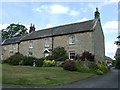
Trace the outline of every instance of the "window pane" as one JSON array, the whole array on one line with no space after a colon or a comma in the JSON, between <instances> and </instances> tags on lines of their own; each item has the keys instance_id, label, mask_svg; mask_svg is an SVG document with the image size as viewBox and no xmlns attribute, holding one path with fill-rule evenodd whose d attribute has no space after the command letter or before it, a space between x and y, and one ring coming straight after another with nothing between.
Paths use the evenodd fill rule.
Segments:
<instances>
[{"instance_id":1,"label":"window pane","mask_svg":"<svg viewBox=\"0 0 120 90\"><path fill-rule=\"evenodd\" d=\"M75 39L74 35L70 35L69 40L69 44L74 44L75 43Z\"/></svg>"},{"instance_id":2,"label":"window pane","mask_svg":"<svg viewBox=\"0 0 120 90\"><path fill-rule=\"evenodd\" d=\"M31 40L29 46L31 49L33 46L33 42Z\"/></svg>"},{"instance_id":3,"label":"window pane","mask_svg":"<svg viewBox=\"0 0 120 90\"><path fill-rule=\"evenodd\" d=\"M75 59L75 51L70 51L69 54L69 58L71 59Z\"/></svg>"},{"instance_id":4,"label":"window pane","mask_svg":"<svg viewBox=\"0 0 120 90\"><path fill-rule=\"evenodd\" d=\"M49 40L45 40L45 47L49 47Z\"/></svg>"}]
</instances>

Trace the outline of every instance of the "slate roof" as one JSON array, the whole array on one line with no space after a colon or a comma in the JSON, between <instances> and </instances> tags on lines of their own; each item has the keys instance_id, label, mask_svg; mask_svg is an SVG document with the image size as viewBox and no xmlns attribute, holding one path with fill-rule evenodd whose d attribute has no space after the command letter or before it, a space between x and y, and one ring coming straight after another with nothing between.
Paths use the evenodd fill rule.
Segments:
<instances>
[{"instance_id":1,"label":"slate roof","mask_svg":"<svg viewBox=\"0 0 120 90\"><path fill-rule=\"evenodd\" d=\"M15 37L13 38L7 39L2 42L2 45L6 45L11 44L19 43L21 38L23 37Z\"/></svg>"},{"instance_id":2,"label":"slate roof","mask_svg":"<svg viewBox=\"0 0 120 90\"><path fill-rule=\"evenodd\" d=\"M107 56L105 56L105 60L113 60L113 59Z\"/></svg>"},{"instance_id":3,"label":"slate roof","mask_svg":"<svg viewBox=\"0 0 120 90\"><path fill-rule=\"evenodd\" d=\"M120 55L120 48L117 48L116 55Z\"/></svg>"},{"instance_id":4,"label":"slate roof","mask_svg":"<svg viewBox=\"0 0 120 90\"><path fill-rule=\"evenodd\" d=\"M84 32L93 31L96 24L97 19L93 19L91 20L86 21L82 22L80 22L64 25L58 26L50 28L44 29L37 31L35 31L26 35L26 36L21 37L17 37L5 40L6 41L2 42L2 45L4 45L18 43L21 41L32 40L42 38L54 36L63 35L76 33L80 33Z\"/></svg>"},{"instance_id":5,"label":"slate roof","mask_svg":"<svg viewBox=\"0 0 120 90\"><path fill-rule=\"evenodd\" d=\"M35 31L27 35L20 40L22 41L31 40L41 38L54 36L63 35L75 33L76 33L80 32L79 33L83 32L92 31L93 30L97 19L93 19L91 20L90 20L82 22L75 23L64 25L59 26L46 29L38 30L40 31Z\"/></svg>"}]
</instances>

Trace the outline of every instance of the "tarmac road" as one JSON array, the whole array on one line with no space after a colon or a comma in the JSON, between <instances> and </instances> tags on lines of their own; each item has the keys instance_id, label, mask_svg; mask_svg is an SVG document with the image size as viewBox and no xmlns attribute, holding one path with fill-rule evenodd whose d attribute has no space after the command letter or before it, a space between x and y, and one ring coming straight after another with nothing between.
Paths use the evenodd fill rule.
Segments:
<instances>
[{"instance_id":1,"label":"tarmac road","mask_svg":"<svg viewBox=\"0 0 120 90\"><path fill-rule=\"evenodd\" d=\"M104 75L91 78L81 81L67 85L61 86L57 86L54 88L120 88L120 83L119 84L118 81L120 82L119 80L120 80L120 78L118 78L118 71L120 73L117 69L111 68L111 71L108 73Z\"/></svg>"}]
</instances>

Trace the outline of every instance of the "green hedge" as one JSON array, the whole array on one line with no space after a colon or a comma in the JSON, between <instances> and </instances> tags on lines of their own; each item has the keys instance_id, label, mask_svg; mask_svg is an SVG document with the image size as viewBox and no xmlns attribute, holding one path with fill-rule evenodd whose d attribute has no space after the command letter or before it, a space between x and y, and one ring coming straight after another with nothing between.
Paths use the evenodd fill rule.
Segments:
<instances>
[{"instance_id":1,"label":"green hedge","mask_svg":"<svg viewBox=\"0 0 120 90\"><path fill-rule=\"evenodd\" d=\"M34 61L35 63L36 68L37 67L41 67L43 64L43 60L45 60L41 58L41 59L36 58L34 57L24 56L21 54L14 54L14 55L10 57L3 61L3 63L7 63L11 65L26 65L33 66Z\"/></svg>"}]
</instances>

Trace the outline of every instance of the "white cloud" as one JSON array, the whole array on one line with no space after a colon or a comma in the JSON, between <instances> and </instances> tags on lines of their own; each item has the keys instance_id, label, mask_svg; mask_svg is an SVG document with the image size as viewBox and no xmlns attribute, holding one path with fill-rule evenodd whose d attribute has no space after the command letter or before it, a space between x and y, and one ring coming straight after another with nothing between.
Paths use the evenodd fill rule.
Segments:
<instances>
[{"instance_id":1,"label":"white cloud","mask_svg":"<svg viewBox=\"0 0 120 90\"><path fill-rule=\"evenodd\" d=\"M69 14L69 15L74 16L76 16L80 14L79 12L75 10L71 10Z\"/></svg>"},{"instance_id":2,"label":"white cloud","mask_svg":"<svg viewBox=\"0 0 120 90\"><path fill-rule=\"evenodd\" d=\"M89 20L85 17L80 20L75 21L77 22L81 22Z\"/></svg>"},{"instance_id":3,"label":"white cloud","mask_svg":"<svg viewBox=\"0 0 120 90\"><path fill-rule=\"evenodd\" d=\"M47 24L44 29L47 28L51 28L53 26L51 24Z\"/></svg>"},{"instance_id":4,"label":"white cloud","mask_svg":"<svg viewBox=\"0 0 120 90\"><path fill-rule=\"evenodd\" d=\"M114 59L115 53L117 49L117 45L116 45L113 43L108 43L106 44L105 45L105 52L106 56L109 56Z\"/></svg>"},{"instance_id":5,"label":"white cloud","mask_svg":"<svg viewBox=\"0 0 120 90\"><path fill-rule=\"evenodd\" d=\"M62 5L57 4L53 4L51 5L42 5L39 7L32 9L33 11L41 13L55 14L67 14L73 16L79 15L79 11L75 10L76 9L71 9L70 7Z\"/></svg>"},{"instance_id":6,"label":"white cloud","mask_svg":"<svg viewBox=\"0 0 120 90\"><path fill-rule=\"evenodd\" d=\"M9 24L0 24L0 30L8 28L6 27L9 26Z\"/></svg>"},{"instance_id":7,"label":"white cloud","mask_svg":"<svg viewBox=\"0 0 120 90\"><path fill-rule=\"evenodd\" d=\"M94 12L95 10L95 8L98 7L100 9L104 6L115 3L117 4L119 1L120 0L105 0L103 1L102 1L97 4L88 4L88 7L92 9L93 9Z\"/></svg>"},{"instance_id":8,"label":"white cloud","mask_svg":"<svg viewBox=\"0 0 120 90\"><path fill-rule=\"evenodd\" d=\"M87 8L81 8L79 9L83 11L81 12L87 12Z\"/></svg>"},{"instance_id":9,"label":"white cloud","mask_svg":"<svg viewBox=\"0 0 120 90\"><path fill-rule=\"evenodd\" d=\"M106 22L103 26L103 29L104 33L109 33L118 32L118 21L108 21L110 22Z\"/></svg>"},{"instance_id":10,"label":"white cloud","mask_svg":"<svg viewBox=\"0 0 120 90\"><path fill-rule=\"evenodd\" d=\"M69 7L61 5L53 4L55 5L51 5L50 8L52 14L64 14L68 13L69 9L70 11Z\"/></svg>"}]
</instances>

